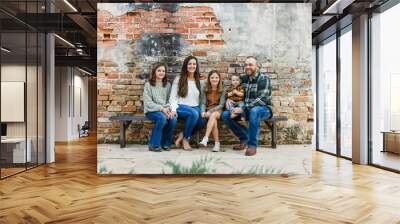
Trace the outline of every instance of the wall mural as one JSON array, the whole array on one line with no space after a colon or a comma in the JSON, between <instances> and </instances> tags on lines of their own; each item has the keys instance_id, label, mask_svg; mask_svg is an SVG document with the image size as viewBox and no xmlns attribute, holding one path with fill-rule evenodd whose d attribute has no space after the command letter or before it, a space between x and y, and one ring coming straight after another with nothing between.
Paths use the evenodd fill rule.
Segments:
<instances>
[{"instance_id":1,"label":"wall mural","mask_svg":"<svg viewBox=\"0 0 400 224\"><path fill-rule=\"evenodd\" d=\"M98 173L103 174L299 174L311 174L311 142L313 134L314 115L311 74L311 4L219 3L210 4L198 3L99 3L97 31L98 53L97 77L98 83L97 110L98 120ZM257 79L258 85L256 94L262 94L262 88L269 89L265 85L270 84L271 89L267 91L270 96L266 101L274 117L280 116L286 119L276 122L276 150L271 147L273 129L262 121L256 141L249 139L244 150L232 150L232 145L244 142L243 137L239 138L223 116L226 104L218 112L217 126L220 145L216 146L213 130L209 136L210 141L206 147L195 147L206 133L207 126L212 114L199 129L199 135L186 138L193 150L185 150L185 141L181 142L181 146L171 145L166 151L154 143L154 128L155 122L150 119L131 122L133 115L140 116L146 112L146 94L152 93L150 100L159 97L157 85L151 86L148 81L155 63L163 63L169 85L166 110L173 114L174 108L171 104L171 95L176 96L182 86L177 84L187 56L195 56L195 60L188 60L187 70L190 75L190 62L195 61L201 83L199 95L204 92L208 111L208 107L213 98L211 93L203 91L208 80L211 71L216 71L226 95L231 81L236 76L243 79L251 69L251 65L253 58L257 68L255 74L263 74L270 82ZM187 121L182 112L181 107L176 110L177 126L172 130L173 142L179 137L179 132L183 131L184 137L189 129L185 125ZM238 120L239 124L254 130L251 113L253 105L243 98L243 121ZM198 89L188 81L188 96ZM244 91L245 96L253 97L250 88ZM166 126L162 126L163 139L166 135ZM186 100L178 97L179 107ZM127 132L122 137L121 132L125 127ZM198 105L203 102L200 95ZM219 101L222 93L217 93ZM199 118L203 116L199 108ZM124 123L122 114L127 119ZM162 106L158 110L163 113Z\"/></svg>"}]
</instances>

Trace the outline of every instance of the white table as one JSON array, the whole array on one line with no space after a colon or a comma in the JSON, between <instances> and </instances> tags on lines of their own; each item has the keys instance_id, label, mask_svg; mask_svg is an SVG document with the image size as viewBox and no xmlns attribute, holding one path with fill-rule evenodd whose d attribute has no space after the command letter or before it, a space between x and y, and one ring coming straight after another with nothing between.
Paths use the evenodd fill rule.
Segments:
<instances>
[{"instance_id":1,"label":"white table","mask_svg":"<svg viewBox=\"0 0 400 224\"><path fill-rule=\"evenodd\" d=\"M26 138L27 145L27 149L25 152L25 138L4 138L6 139L1 139L1 141L2 153L7 151L11 149L10 148L11 146L12 154L12 163L20 163L31 162L31 156L32 158L31 149L32 142L30 138ZM27 161L24 160L27 159Z\"/></svg>"}]
</instances>

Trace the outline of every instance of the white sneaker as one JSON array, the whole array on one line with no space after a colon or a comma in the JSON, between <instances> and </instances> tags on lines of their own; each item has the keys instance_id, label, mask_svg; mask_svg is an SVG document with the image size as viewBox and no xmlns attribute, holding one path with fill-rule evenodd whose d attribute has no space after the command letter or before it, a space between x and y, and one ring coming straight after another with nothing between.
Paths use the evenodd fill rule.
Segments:
<instances>
[{"instance_id":1,"label":"white sneaker","mask_svg":"<svg viewBox=\"0 0 400 224\"><path fill-rule=\"evenodd\" d=\"M219 152L220 150L220 143L219 142L215 142L215 144L212 150L214 152Z\"/></svg>"},{"instance_id":2,"label":"white sneaker","mask_svg":"<svg viewBox=\"0 0 400 224\"><path fill-rule=\"evenodd\" d=\"M208 139L207 137L203 137L202 141L198 143L204 147L207 147Z\"/></svg>"}]
</instances>

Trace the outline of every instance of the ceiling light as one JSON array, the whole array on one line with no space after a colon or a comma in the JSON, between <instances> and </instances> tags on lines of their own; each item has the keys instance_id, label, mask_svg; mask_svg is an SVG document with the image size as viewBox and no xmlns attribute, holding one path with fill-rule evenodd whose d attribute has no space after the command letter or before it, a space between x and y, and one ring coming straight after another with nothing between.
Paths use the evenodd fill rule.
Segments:
<instances>
[{"instance_id":1,"label":"ceiling light","mask_svg":"<svg viewBox=\"0 0 400 224\"><path fill-rule=\"evenodd\" d=\"M2 52L3 51L7 53L10 53L12 51L6 48L2 47L0 48Z\"/></svg>"},{"instance_id":2,"label":"ceiling light","mask_svg":"<svg viewBox=\"0 0 400 224\"><path fill-rule=\"evenodd\" d=\"M64 1L73 11L78 12L78 11L68 0L64 0Z\"/></svg>"},{"instance_id":3,"label":"ceiling light","mask_svg":"<svg viewBox=\"0 0 400 224\"><path fill-rule=\"evenodd\" d=\"M322 14L339 14L343 13L343 10L354 2L356 0L337 0L327 8Z\"/></svg>"},{"instance_id":4,"label":"ceiling light","mask_svg":"<svg viewBox=\"0 0 400 224\"><path fill-rule=\"evenodd\" d=\"M84 70L78 67L78 71L79 70L84 73L91 76L92 74L87 71Z\"/></svg>"},{"instance_id":5,"label":"ceiling light","mask_svg":"<svg viewBox=\"0 0 400 224\"><path fill-rule=\"evenodd\" d=\"M340 1L341 0L337 0L326 9L324 11L322 14L326 14L330 12L333 8L337 6L337 5Z\"/></svg>"},{"instance_id":6,"label":"ceiling light","mask_svg":"<svg viewBox=\"0 0 400 224\"><path fill-rule=\"evenodd\" d=\"M75 45L74 45L70 42L60 36L56 34L53 35L68 45L74 48L75 48Z\"/></svg>"}]
</instances>

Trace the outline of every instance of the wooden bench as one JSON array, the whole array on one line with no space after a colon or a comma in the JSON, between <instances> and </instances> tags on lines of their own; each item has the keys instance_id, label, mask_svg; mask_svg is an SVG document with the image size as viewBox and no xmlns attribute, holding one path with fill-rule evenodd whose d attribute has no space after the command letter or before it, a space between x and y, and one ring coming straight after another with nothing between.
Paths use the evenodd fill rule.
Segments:
<instances>
[{"instance_id":1,"label":"wooden bench","mask_svg":"<svg viewBox=\"0 0 400 224\"><path fill-rule=\"evenodd\" d=\"M114 116L110 117L110 120L113 121L120 121L120 139L119 137L120 148L124 148L126 145L126 131L129 126L132 122L137 123L142 123L146 121L152 121L146 117L142 114L138 114L140 115L122 115ZM195 137L196 141L196 145L199 141L199 137L200 139L199 132L196 132Z\"/></svg>"},{"instance_id":2,"label":"wooden bench","mask_svg":"<svg viewBox=\"0 0 400 224\"><path fill-rule=\"evenodd\" d=\"M126 146L126 131L129 126L132 122L136 123L138 122L142 123L145 121L152 121L143 115L117 115L119 116L114 116L110 117L111 122L112 121L120 121L120 137L119 139L120 147L123 148ZM285 116L273 116L273 117L269 119L264 121L270 130L272 134L272 137L271 142L272 148L276 148L277 142L277 127L276 123L279 121L285 121L289 119ZM195 138L196 136L196 143L200 142L199 141L199 132L197 132Z\"/></svg>"},{"instance_id":3,"label":"wooden bench","mask_svg":"<svg viewBox=\"0 0 400 224\"><path fill-rule=\"evenodd\" d=\"M277 124L275 124L279 121L286 121L289 119L285 116L273 116L273 117L267 120L264 120L264 121L267 125L271 132L272 137L271 140L271 144L272 148L276 148L277 142Z\"/></svg>"}]
</instances>

